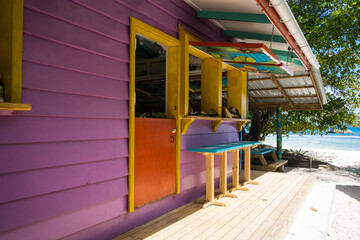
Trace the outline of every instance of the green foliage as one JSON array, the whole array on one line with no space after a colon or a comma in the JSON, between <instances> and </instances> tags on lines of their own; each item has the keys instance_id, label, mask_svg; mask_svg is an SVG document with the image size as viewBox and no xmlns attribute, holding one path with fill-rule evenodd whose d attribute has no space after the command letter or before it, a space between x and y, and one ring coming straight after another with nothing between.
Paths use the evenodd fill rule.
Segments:
<instances>
[{"instance_id":1,"label":"green foliage","mask_svg":"<svg viewBox=\"0 0 360 240\"><path fill-rule=\"evenodd\" d=\"M298 133L325 134L331 128L346 130L348 126L359 126L359 119L355 112L360 106L360 23L359 19L360 13L359 0L289 0L288 2L308 42L321 65L321 72L327 95L328 104L324 105L324 110L320 111L292 111L283 113L283 130L284 134L291 132ZM265 135L276 132L276 116L273 116L272 120L267 124L263 133ZM329 57L328 52L330 45L334 51L334 55Z\"/></svg>"}]
</instances>

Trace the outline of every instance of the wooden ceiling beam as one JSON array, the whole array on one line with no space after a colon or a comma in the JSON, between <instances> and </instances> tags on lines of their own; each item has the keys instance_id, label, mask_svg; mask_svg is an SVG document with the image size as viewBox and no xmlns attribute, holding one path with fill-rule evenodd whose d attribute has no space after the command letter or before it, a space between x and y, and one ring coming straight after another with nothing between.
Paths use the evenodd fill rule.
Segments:
<instances>
[{"instance_id":1,"label":"wooden ceiling beam","mask_svg":"<svg viewBox=\"0 0 360 240\"><path fill-rule=\"evenodd\" d=\"M288 95L289 98L310 98L317 97L317 95L292 95L294 96ZM255 100L260 99L276 99L283 98L283 96L270 96L268 97L251 97Z\"/></svg>"},{"instance_id":2,"label":"wooden ceiling beam","mask_svg":"<svg viewBox=\"0 0 360 240\"><path fill-rule=\"evenodd\" d=\"M321 96L320 96L318 88L316 83L315 82L315 76L312 68L311 67L310 72L311 77L310 77L315 89L317 97L320 103L321 107L322 110L323 108L323 104Z\"/></svg>"},{"instance_id":3,"label":"wooden ceiling beam","mask_svg":"<svg viewBox=\"0 0 360 240\"><path fill-rule=\"evenodd\" d=\"M285 91L275 76L275 75L272 74L270 75L274 83L277 87L279 91L283 94L284 97L290 105L292 107L294 107L292 102L290 98L287 95Z\"/></svg>"},{"instance_id":4,"label":"wooden ceiling beam","mask_svg":"<svg viewBox=\"0 0 360 240\"><path fill-rule=\"evenodd\" d=\"M301 89L305 89L314 88L314 86L298 86L294 87L283 87L284 90L290 90ZM249 91L271 91L278 90L278 88L260 88L256 89L249 89Z\"/></svg>"},{"instance_id":5,"label":"wooden ceiling beam","mask_svg":"<svg viewBox=\"0 0 360 240\"><path fill-rule=\"evenodd\" d=\"M249 109L252 110L276 110L277 105L278 106L282 107L283 110L320 110L321 108L320 104L319 103L315 104L311 103L312 104L292 104L295 106L291 107L289 103L279 103L273 102L271 103L250 103L249 105Z\"/></svg>"}]
</instances>

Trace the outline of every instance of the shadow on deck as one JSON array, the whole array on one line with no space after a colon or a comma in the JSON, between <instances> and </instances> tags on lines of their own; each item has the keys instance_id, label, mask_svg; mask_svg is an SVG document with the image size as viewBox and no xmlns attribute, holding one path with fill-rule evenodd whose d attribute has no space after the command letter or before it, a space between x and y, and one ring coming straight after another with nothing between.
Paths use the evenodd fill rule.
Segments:
<instances>
[{"instance_id":1,"label":"shadow on deck","mask_svg":"<svg viewBox=\"0 0 360 240\"><path fill-rule=\"evenodd\" d=\"M237 195L237 198L230 198L224 197L218 201L226 203L227 207L211 206L202 210L200 204L190 203L127 232L114 239L118 240L151 239L266 239L283 239L302 206L306 198L307 194L315 182L315 177L307 176L287 175L283 173L252 171L252 178L261 184L259 185L247 185L250 191L234 191L233 194Z\"/></svg>"}]
</instances>

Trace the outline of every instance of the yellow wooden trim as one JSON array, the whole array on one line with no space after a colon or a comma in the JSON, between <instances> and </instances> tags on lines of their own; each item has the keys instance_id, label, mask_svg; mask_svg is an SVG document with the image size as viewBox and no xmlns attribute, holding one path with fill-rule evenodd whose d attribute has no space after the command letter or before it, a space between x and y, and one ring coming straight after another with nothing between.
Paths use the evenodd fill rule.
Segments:
<instances>
[{"instance_id":1,"label":"yellow wooden trim","mask_svg":"<svg viewBox=\"0 0 360 240\"><path fill-rule=\"evenodd\" d=\"M17 103L21 103L21 92L22 70L22 52L23 46L22 42L23 32L23 0L1 0L0 4L0 74L2 75L1 80L4 85L5 102Z\"/></svg>"},{"instance_id":2,"label":"yellow wooden trim","mask_svg":"<svg viewBox=\"0 0 360 240\"><path fill-rule=\"evenodd\" d=\"M176 194L180 194L181 188L180 189L181 173L181 134L181 118L177 118L176 123Z\"/></svg>"},{"instance_id":3,"label":"yellow wooden trim","mask_svg":"<svg viewBox=\"0 0 360 240\"><path fill-rule=\"evenodd\" d=\"M189 64L189 36L183 28L179 25L179 29L180 49L180 55L181 59L180 62L180 97L179 95L180 101L180 115L187 115L188 113L189 97Z\"/></svg>"},{"instance_id":4,"label":"yellow wooden trim","mask_svg":"<svg viewBox=\"0 0 360 240\"><path fill-rule=\"evenodd\" d=\"M217 120L228 121L245 122L251 122L251 120L250 119L236 118L232 118L216 117L199 116L185 115L187 116L183 116L182 119L187 119L204 120Z\"/></svg>"},{"instance_id":5,"label":"yellow wooden trim","mask_svg":"<svg viewBox=\"0 0 360 240\"><path fill-rule=\"evenodd\" d=\"M227 75L228 80L227 93L227 108L229 109L233 107L239 110L240 113L242 118L246 118L247 116L247 74L246 72L242 72L236 69L231 69L233 70L228 70Z\"/></svg>"},{"instance_id":6,"label":"yellow wooden trim","mask_svg":"<svg viewBox=\"0 0 360 240\"><path fill-rule=\"evenodd\" d=\"M247 93L248 95L247 86L247 80L248 76L247 72L241 72L241 107L239 110L242 118L247 118L248 111L247 107L248 107L247 101L248 103Z\"/></svg>"},{"instance_id":7,"label":"yellow wooden trim","mask_svg":"<svg viewBox=\"0 0 360 240\"><path fill-rule=\"evenodd\" d=\"M177 117L178 110L179 106L178 94L179 94L178 90L180 78L179 65L180 63L179 46L171 46L173 47L168 47L167 58L167 118L174 119L178 118Z\"/></svg>"},{"instance_id":8,"label":"yellow wooden trim","mask_svg":"<svg viewBox=\"0 0 360 240\"><path fill-rule=\"evenodd\" d=\"M195 56L201 59L213 59L215 58L210 55L194 47L189 45L189 52L190 54Z\"/></svg>"},{"instance_id":9,"label":"yellow wooden trim","mask_svg":"<svg viewBox=\"0 0 360 240\"><path fill-rule=\"evenodd\" d=\"M238 123L238 127L239 133L242 129L242 128L246 123L247 122L243 122L239 121Z\"/></svg>"},{"instance_id":10,"label":"yellow wooden trim","mask_svg":"<svg viewBox=\"0 0 360 240\"><path fill-rule=\"evenodd\" d=\"M23 0L13 0L13 6L12 13L13 11L12 24L12 64L11 75L12 79L11 84L11 102L16 103L21 103L21 99L22 77L22 57L23 35L23 11L24 5Z\"/></svg>"},{"instance_id":11,"label":"yellow wooden trim","mask_svg":"<svg viewBox=\"0 0 360 240\"><path fill-rule=\"evenodd\" d=\"M130 38L129 51L130 55L129 62L129 162L128 185L128 211L133 213L134 209L134 188L135 156L135 67L136 35L136 31L137 25L136 27L137 20L136 22L134 18L130 18Z\"/></svg>"},{"instance_id":12,"label":"yellow wooden trim","mask_svg":"<svg viewBox=\"0 0 360 240\"><path fill-rule=\"evenodd\" d=\"M165 45L169 47L174 46L179 46L179 40L145 23L132 17L130 17L130 22L134 25L136 34L139 34L145 37L157 42Z\"/></svg>"},{"instance_id":13,"label":"yellow wooden trim","mask_svg":"<svg viewBox=\"0 0 360 240\"><path fill-rule=\"evenodd\" d=\"M176 124L177 131L176 138L176 194L180 193L180 135L179 110L179 83L180 73L179 69L180 53L180 41L149 25L130 16L130 46L129 50L130 54L129 65L129 154L128 201L128 212L134 212L134 204L135 194L134 190L135 178L135 130L135 63L136 41L136 33L168 47L168 64L167 68L168 86L168 104L167 108L168 118L177 119Z\"/></svg>"},{"instance_id":14,"label":"yellow wooden trim","mask_svg":"<svg viewBox=\"0 0 360 240\"><path fill-rule=\"evenodd\" d=\"M224 120L212 120L212 131L215 132L216 132L218 127L223 121Z\"/></svg>"},{"instance_id":15,"label":"yellow wooden trim","mask_svg":"<svg viewBox=\"0 0 360 240\"><path fill-rule=\"evenodd\" d=\"M186 134L187 131L189 126L193 123L195 119L187 118L184 119L183 117L181 120L181 134Z\"/></svg>"},{"instance_id":16,"label":"yellow wooden trim","mask_svg":"<svg viewBox=\"0 0 360 240\"><path fill-rule=\"evenodd\" d=\"M215 110L218 114L218 116L222 116L222 62L214 58L208 59L202 59L201 70L201 111L208 113L212 110Z\"/></svg>"},{"instance_id":17,"label":"yellow wooden trim","mask_svg":"<svg viewBox=\"0 0 360 240\"><path fill-rule=\"evenodd\" d=\"M0 102L0 110L4 110L21 111L28 111L32 110L32 108L31 104L12 103L2 102Z\"/></svg>"}]
</instances>

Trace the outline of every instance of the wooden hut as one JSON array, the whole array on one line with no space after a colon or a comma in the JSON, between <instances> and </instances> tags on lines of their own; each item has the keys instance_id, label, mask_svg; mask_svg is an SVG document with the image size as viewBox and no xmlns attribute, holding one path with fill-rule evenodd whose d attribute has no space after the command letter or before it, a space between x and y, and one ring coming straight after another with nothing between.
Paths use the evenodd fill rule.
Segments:
<instances>
[{"instance_id":1,"label":"wooden hut","mask_svg":"<svg viewBox=\"0 0 360 240\"><path fill-rule=\"evenodd\" d=\"M109 239L198 198L205 193L205 163L200 155L188 152L187 148L242 140L238 130L247 122L247 109L267 109L280 106L286 109L320 109L326 101L318 64L299 27L284 1L252 0L185 0L0 0L0 71L4 94L0 107L0 239ZM237 63L243 65L242 70L196 46L196 42L236 43L268 50L277 62L269 64L276 69L288 69L287 74L266 69L266 64L257 64L246 58L237 58ZM237 109L242 118L222 118L223 107ZM259 74L259 66L265 66L263 73ZM229 154L229 171L232 160Z\"/></svg>"}]
</instances>

